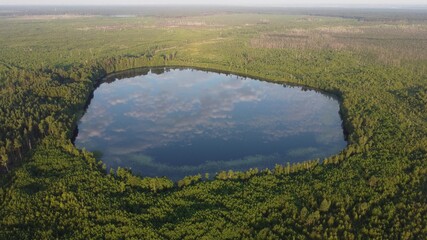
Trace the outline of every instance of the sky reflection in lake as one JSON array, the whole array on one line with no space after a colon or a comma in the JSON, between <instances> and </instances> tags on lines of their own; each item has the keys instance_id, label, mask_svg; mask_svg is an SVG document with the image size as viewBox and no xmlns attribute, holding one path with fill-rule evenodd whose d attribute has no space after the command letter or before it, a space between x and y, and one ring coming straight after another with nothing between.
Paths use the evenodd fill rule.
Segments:
<instances>
[{"instance_id":1,"label":"sky reflection in lake","mask_svg":"<svg viewBox=\"0 0 427 240\"><path fill-rule=\"evenodd\" d=\"M272 167L277 163L282 164L309 159L326 157L340 151L346 144L341 126L341 120L338 114L339 104L335 99L314 91L303 91L298 87L286 87L282 85L228 75L189 69L155 69L151 71L145 70L145 76L138 72L136 77L129 77L133 72L123 73L119 78L129 75L123 79L101 84L95 92L92 100L78 127L79 131L75 143L77 147L102 152L102 160L110 167L130 167L133 172L145 176L167 176L175 180L187 175L207 172L214 173L224 169L244 170L254 167L262 168Z\"/></svg>"}]
</instances>

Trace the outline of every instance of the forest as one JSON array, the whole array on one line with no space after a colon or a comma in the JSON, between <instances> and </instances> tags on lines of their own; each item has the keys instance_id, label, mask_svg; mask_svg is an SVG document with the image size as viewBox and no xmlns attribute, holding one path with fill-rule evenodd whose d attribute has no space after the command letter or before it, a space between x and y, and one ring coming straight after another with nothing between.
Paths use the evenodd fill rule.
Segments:
<instances>
[{"instance_id":1,"label":"forest","mask_svg":"<svg viewBox=\"0 0 427 240\"><path fill-rule=\"evenodd\" d=\"M290 10L216 9L209 11L194 9L108 9L23 9L5 8L0 17L0 239L308 239L427 239L427 95L427 10L369 10L312 9ZM164 177L151 178L136 175L126 168L108 169L96 154L75 147L72 142L76 126L96 88L107 75L126 70L147 67L167 67L178 66L205 69L316 89L336 95L340 100L344 128L347 135L348 146L337 155L298 163L278 165L272 169L253 169L243 172L225 170L212 177L204 173L186 177L176 182Z\"/></svg>"}]
</instances>

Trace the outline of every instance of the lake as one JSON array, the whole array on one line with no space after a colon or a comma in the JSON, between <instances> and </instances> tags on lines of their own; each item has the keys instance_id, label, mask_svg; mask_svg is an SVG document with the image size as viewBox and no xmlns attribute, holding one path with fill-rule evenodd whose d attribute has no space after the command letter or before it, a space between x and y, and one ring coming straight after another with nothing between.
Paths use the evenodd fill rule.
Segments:
<instances>
[{"instance_id":1,"label":"lake","mask_svg":"<svg viewBox=\"0 0 427 240\"><path fill-rule=\"evenodd\" d=\"M108 76L94 92L94 96L79 123L75 146L99 153L101 160L110 168L125 167L142 176L166 176L174 180L199 173L214 173L224 170L247 170L251 168L271 168L278 164L284 164L330 156L339 152L347 145L342 128L342 121L339 114L339 102L333 97L316 91L226 74L190 69L172 69L155 68L132 70Z\"/></svg>"}]
</instances>

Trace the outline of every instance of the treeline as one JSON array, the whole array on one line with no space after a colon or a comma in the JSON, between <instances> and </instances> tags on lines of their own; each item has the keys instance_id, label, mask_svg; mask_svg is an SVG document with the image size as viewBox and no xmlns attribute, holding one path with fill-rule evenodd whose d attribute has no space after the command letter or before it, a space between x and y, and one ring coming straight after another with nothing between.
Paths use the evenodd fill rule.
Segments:
<instances>
[{"instance_id":1,"label":"treeline","mask_svg":"<svg viewBox=\"0 0 427 240\"><path fill-rule=\"evenodd\" d=\"M0 212L0 238L12 237L21 239L40 238L136 238L149 236L153 238L218 238L282 239L287 237L320 239L327 238L342 238L355 239L359 237L376 238L384 237L410 239L426 236L426 221L422 214L427 212L421 188L403 196L393 188L384 187L384 177L374 176L366 180L350 167L340 166L326 167L312 162L312 166L300 164L300 169L309 167L310 171L292 170L292 166L277 166L274 171L260 171L253 169L245 173L225 172L226 178L204 181L200 175L186 177L176 185L164 178L138 178L125 169L120 168L108 174L91 153L76 150L71 144L49 137L43 140L35 151L32 160L14 171L15 180L0 188L1 207ZM427 168L418 168L413 179L402 179L400 187L407 189L426 181ZM353 162L361 160L360 156L353 156L345 160ZM7 188L12 183L14 188Z\"/></svg>"},{"instance_id":2,"label":"treeline","mask_svg":"<svg viewBox=\"0 0 427 240\"><path fill-rule=\"evenodd\" d=\"M37 71L25 70L15 68L9 71L2 80L4 84L0 98L0 124L2 128L0 135L0 165L8 172L9 166L21 161L28 151L32 149L39 140L49 135L64 139L71 139L78 119L81 115L85 105L94 89L107 74L133 68L154 65L162 65L176 56L177 52L156 54L155 48L144 54L136 56L130 55L109 58L85 64L80 64L68 68L42 69Z\"/></svg>"}]
</instances>

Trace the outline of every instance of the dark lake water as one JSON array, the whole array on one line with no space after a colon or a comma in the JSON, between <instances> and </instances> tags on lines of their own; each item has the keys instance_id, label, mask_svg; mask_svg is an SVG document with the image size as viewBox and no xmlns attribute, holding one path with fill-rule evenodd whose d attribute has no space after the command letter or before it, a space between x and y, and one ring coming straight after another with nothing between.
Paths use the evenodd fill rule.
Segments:
<instances>
[{"instance_id":1,"label":"dark lake water","mask_svg":"<svg viewBox=\"0 0 427 240\"><path fill-rule=\"evenodd\" d=\"M129 167L134 173L144 176L166 176L176 180L188 175L218 172L222 170L245 170L256 167L260 169L286 163L326 157L337 153L346 146L339 111L339 104L336 99L315 91L229 75L190 69L141 69L110 76L95 90L93 98L85 114L79 122L75 146L102 153L101 159L109 167Z\"/></svg>"}]
</instances>

